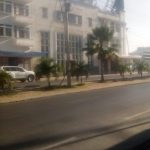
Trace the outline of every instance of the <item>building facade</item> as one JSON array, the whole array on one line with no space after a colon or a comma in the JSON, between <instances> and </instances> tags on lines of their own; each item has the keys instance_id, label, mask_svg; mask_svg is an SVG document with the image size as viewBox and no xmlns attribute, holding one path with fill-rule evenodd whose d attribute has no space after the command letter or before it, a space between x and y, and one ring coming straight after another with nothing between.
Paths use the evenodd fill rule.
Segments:
<instances>
[{"instance_id":1,"label":"building facade","mask_svg":"<svg viewBox=\"0 0 150 150\"><path fill-rule=\"evenodd\" d=\"M0 0L0 65L19 65L24 67L28 69L34 67L37 62L37 57L48 57L52 58L58 62L59 64L63 64L66 60L65 42L64 31L64 0L43 0L45 1L37 0ZM118 51L120 55L126 55L125 40L125 33L126 27L124 17L124 11L117 14L113 14L109 12L102 11L91 3L94 2L91 0L83 2L76 0L70 0L71 4L71 8L69 14L69 47L71 60L76 61L83 61L87 62L87 56L83 52L83 48L86 44L87 34L91 33L93 28L99 27L104 23L114 31L114 35L113 39L111 43L118 45ZM95 66L98 63L95 61Z\"/></svg>"},{"instance_id":2,"label":"building facade","mask_svg":"<svg viewBox=\"0 0 150 150\"><path fill-rule=\"evenodd\" d=\"M141 57L141 60L148 61L146 62L150 63L150 47L138 47L140 48L136 48L138 49L130 54L132 56L137 56Z\"/></svg>"}]
</instances>

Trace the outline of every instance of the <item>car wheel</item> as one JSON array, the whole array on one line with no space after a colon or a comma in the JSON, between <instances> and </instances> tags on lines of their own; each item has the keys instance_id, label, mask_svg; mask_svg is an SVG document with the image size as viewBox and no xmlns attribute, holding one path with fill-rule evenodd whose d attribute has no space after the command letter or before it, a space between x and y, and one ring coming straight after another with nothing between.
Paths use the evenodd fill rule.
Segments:
<instances>
[{"instance_id":1,"label":"car wheel","mask_svg":"<svg viewBox=\"0 0 150 150\"><path fill-rule=\"evenodd\" d=\"M27 79L29 83L30 82L33 82L35 77L33 76L35 75L29 75Z\"/></svg>"}]
</instances>

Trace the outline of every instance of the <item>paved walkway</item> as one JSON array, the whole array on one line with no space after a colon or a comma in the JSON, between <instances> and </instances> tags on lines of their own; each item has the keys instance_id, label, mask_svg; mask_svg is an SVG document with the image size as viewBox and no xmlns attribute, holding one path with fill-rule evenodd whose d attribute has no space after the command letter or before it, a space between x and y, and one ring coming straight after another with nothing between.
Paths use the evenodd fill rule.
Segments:
<instances>
[{"instance_id":1,"label":"paved walkway","mask_svg":"<svg viewBox=\"0 0 150 150\"><path fill-rule=\"evenodd\" d=\"M118 86L130 85L135 84L146 83L150 82L150 79L146 79L144 80L125 81L112 82L102 83L97 83L89 82L87 83L83 86L79 86L74 88L68 89L59 89L48 91L32 91L20 92L16 94L12 94L7 96L0 96L0 103L16 102L21 101L29 100L33 100L37 98L47 97L52 96L64 94L75 93L80 92L93 90L97 89L110 88Z\"/></svg>"}]
</instances>

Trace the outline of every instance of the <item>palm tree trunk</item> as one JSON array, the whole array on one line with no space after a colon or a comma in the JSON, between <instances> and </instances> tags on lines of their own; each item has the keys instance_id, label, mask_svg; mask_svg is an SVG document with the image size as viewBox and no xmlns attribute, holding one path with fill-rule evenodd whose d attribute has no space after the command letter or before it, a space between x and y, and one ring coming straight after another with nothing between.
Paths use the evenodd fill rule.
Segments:
<instances>
[{"instance_id":1,"label":"palm tree trunk","mask_svg":"<svg viewBox=\"0 0 150 150\"><path fill-rule=\"evenodd\" d=\"M48 86L49 87L51 87L51 83L50 76L50 75L47 76Z\"/></svg>"},{"instance_id":2,"label":"palm tree trunk","mask_svg":"<svg viewBox=\"0 0 150 150\"><path fill-rule=\"evenodd\" d=\"M143 77L143 72L141 72L141 80Z\"/></svg>"},{"instance_id":3,"label":"palm tree trunk","mask_svg":"<svg viewBox=\"0 0 150 150\"><path fill-rule=\"evenodd\" d=\"M108 69L107 67L108 71L108 74L111 74L111 60L109 58L107 61L107 65Z\"/></svg>"},{"instance_id":4,"label":"palm tree trunk","mask_svg":"<svg viewBox=\"0 0 150 150\"><path fill-rule=\"evenodd\" d=\"M81 85L83 83L82 74L81 76Z\"/></svg>"},{"instance_id":5,"label":"palm tree trunk","mask_svg":"<svg viewBox=\"0 0 150 150\"><path fill-rule=\"evenodd\" d=\"M101 62L101 82L104 82L104 64L102 58L100 62Z\"/></svg>"},{"instance_id":6,"label":"palm tree trunk","mask_svg":"<svg viewBox=\"0 0 150 150\"><path fill-rule=\"evenodd\" d=\"M99 65L99 76L101 73L101 61L102 60L98 59Z\"/></svg>"},{"instance_id":7,"label":"palm tree trunk","mask_svg":"<svg viewBox=\"0 0 150 150\"><path fill-rule=\"evenodd\" d=\"M59 86L63 86L62 85L65 79L66 75L65 74L59 85Z\"/></svg>"},{"instance_id":8,"label":"palm tree trunk","mask_svg":"<svg viewBox=\"0 0 150 150\"><path fill-rule=\"evenodd\" d=\"M103 51L103 42L100 41L100 45L98 57L99 57L99 62L100 70L101 78L101 82L104 82L104 60L103 62L104 58L104 57L102 53Z\"/></svg>"}]
</instances>

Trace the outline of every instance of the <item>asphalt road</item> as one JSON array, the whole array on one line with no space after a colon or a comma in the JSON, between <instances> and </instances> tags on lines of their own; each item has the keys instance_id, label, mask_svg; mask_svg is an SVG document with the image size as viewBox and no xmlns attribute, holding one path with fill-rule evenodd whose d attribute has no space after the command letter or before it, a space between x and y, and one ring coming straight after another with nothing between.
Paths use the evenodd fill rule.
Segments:
<instances>
[{"instance_id":1,"label":"asphalt road","mask_svg":"<svg viewBox=\"0 0 150 150\"><path fill-rule=\"evenodd\" d=\"M88 92L83 92L74 94L70 94L55 96L47 98L38 99L31 101L21 102L6 104L0 104L0 149L4 150L7 149L12 150L35 149L56 143L72 137L86 137L91 136L95 134L110 131L136 122L140 123L145 122L149 122L150 115L150 83L145 84L140 84L121 87L118 87L100 90L95 90Z\"/></svg>"}]
</instances>

